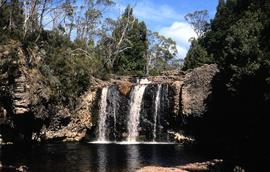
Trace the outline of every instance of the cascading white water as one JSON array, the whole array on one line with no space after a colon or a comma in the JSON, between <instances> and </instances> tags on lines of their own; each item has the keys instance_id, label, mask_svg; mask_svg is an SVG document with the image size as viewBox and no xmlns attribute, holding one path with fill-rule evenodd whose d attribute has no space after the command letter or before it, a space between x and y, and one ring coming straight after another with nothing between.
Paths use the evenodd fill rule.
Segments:
<instances>
[{"instance_id":1,"label":"cascading white water","mask_svg":"<svg viewBox=\"0 0 270 172\"><path fill-rule=\"evenodd\" d=\"M102 89L100 100L100 102L97 132L98 132L97 138L93 143L97 143L101 144L108 143L117 143L118 140L120 144L136 144L140 143L138 138L140 133L142 134L142 138L146 137L144 144L159 144L163 142L156 142L162 140L158 137L161 132L158 128L161 128L162 122L160 118L160 114L164 112L166 113L167 107L169 107L169 97L168 99L169 86L166 84L151 85L149 89L149 93L145 95L146 100L144 103L143 100L144 94L147 87L151 82L146 79L142 79L137 81L137 83L132 89L130 96L129 111L125 111L128 110L126 106L122 107L123 103L127 103L126 97L122 98L119 89L117 86L106 87ZM124 136L123 130L123 126L126 118L122 118L127 114L127 129L128 131L126 140L122 142L122 137ZM153 130L149 130L149 121L153 121L151 129ZM162 136L166 132L164 129L164 133L162 130ZM139 129L140 126L143 127L141 131ZM151 139L149 141L149 131ZM143 107L147 109L140 110ZM149 109L149 108L153 107L153 110ZM150 98L154 96L154 99ZM146 126L148 128L143 128ZM143 112L143 115L140 113ZM148 100L152 100L151 102Z\"/></svg>"},{"instance_id":2,"label":"cascading white water","mask_svg":"<svg viewBox=\"0 0 270 172\"><path fill-rule=\"evenodd\" d=\"M141 78L143 79L137 79L137 83L140 84L150 84L152 82L150 81L146 78Z\"/></svg>"},{"instance_id":3,"label":"cascading white water","mask_svg":"<svg viewBox=\"0 0 270 172\"><path fill-rule=\"evenodd\" d=\"M145 89L148 86L146 85L139 85L135 86L131 94L131 100L129 116L128 127L128 136L127 141L130 142L136 142L136 139L139 134L138 131L139 122L140 118L140 113L142 101Z\"/></svg>"},{"instance_id":4,"label":"cascading white water","mask_svg":"<svg viewBox=\"0 0 270 172\"><path fill-rule=\"evenodd\" d=\"M157 124L158 112L160 108L160 94L162 86L163 85L159 84L158 87L155 99L155 109L154 118L154 122L153 137L153 141L156 141Z\"/></svg>"},{"instance_id":5,"label":"cascading white water","mask_svg":"<svg viewBox=\"0 0 270 172\"><path fill-rule=\"evenodd\" d=\"M99 116L98 129L98 137L97 141L106 141L106 130L107 126L106 128L107 113L106 108L107 110L107 97L109 88L108 87L104 87L102 90L100 106Z\"/></svg>"}]
</instances>

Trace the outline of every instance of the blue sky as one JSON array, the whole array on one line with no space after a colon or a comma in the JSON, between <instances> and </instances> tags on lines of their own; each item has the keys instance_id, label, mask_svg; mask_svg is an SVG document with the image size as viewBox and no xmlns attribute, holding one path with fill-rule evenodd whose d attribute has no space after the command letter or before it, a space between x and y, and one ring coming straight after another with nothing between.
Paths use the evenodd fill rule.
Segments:
<instances>
[{"instance_id":1,"label":"blue sky","mask_svg":"<svg viewBox=\"0 0 270 172\"><path fill-rule=\"evenodd\" d=\"M188 41L190 37L196 37L196 35L188 24L185 22L184 17L187 13L192 12L198 10L202 10L207 9L209 13L210 19L214 17L218 0L115 0L116 4L108 13L111 17L115 18L120 15L127 5L130 4L134 7L134 15L141 20L145 21L147 25L152 31L156 31L160 33L165 36L170 37L176 41L179 53L178 57L184 58L186 54L190 44Z\"/></svg>"}]
</instances>

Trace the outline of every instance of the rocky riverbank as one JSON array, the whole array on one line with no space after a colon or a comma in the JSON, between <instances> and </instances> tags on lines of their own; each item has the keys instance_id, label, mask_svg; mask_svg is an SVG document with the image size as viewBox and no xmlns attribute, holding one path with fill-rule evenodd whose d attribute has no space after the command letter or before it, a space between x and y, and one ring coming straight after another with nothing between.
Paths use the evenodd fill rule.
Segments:
<instances>
[{"instance_id":1,"label":"rocky riverbank","mask_svg":"<svg viewBox=\"0 0 270 172\"><path fill-rule=\"evenodd\" d=\"M224 161L220 160L215 159L215 160L203 162L197 162L184 165L175 167L166 167L150 166L144 167L136 171L137 172L196 172L204 172L213 170L218 168L223 162Z\"/></svg>"}]
</instances>

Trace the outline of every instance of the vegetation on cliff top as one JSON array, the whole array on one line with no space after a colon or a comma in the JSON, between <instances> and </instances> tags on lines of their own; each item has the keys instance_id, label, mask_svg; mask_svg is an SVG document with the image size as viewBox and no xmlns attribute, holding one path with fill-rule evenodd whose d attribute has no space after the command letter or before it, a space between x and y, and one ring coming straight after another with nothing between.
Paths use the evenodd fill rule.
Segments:
<instances>
[{"instance_id":1,"label":"vegetation on cliff top","mask_svg":"<svg viewBox=\"0 0 270 172\"><path fill-rule=\"evenodd\" d=\"M75 98L82 94L90 85L90 77L93 76L105 79L108 74L133 75L142 76L150 74L158 74L166 69L175 68L174 58L177 52L176 47L176 43L172 40L149 30L144 22L137 19L133 14L133 10L131 6L127 7L121 16L116 19L109 18L105 18L103 14L106 9L116 4L110 0L97 1L99 0L89 0L84 3L77 1L63 0L65 1L49 0L6 0L0 2L0 44L8 44L11 39L22 43L25 50L37 47L42 55L42 64L39 64L39 69L45 77L49 79L50 86L54 93L55 101L65 101L70 98Z\"/></svg>"}]
</instances>

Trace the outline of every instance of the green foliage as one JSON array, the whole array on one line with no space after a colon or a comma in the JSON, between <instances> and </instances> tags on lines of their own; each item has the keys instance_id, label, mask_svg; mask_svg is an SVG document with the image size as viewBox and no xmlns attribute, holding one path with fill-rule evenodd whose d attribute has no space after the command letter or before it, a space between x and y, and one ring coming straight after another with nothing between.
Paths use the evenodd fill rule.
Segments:
<instances>
[{"instance_id":1,"label":"green foliage","mask_svg":"<svg viewBox=\"0 0 270 172\"><path fill-rule=\"evenodd\" d=\"M43 45L47 53L44 58L45 64L41 66L44 74L50 78L51 87L53 88L55 101L60 101L67 102L67 104L70 99L74 99L80 95L87 90L90 85L90 78L99 68L99 63L96 59L94 55L88 54L86 49L82 49L86 46L82 41L78 40L74 43L70 41L68 37L62 36L59 32L55 30L47 33L47 41L46 45Z\"/></svg>"},{"instance_id":2,"label":"green foliage","mask_svg":"<svg viewBox=\"0 0 270 172\"><path fill-rule=\"evenodd\" d=\"M127 33L127 40L129 40L129 45L128 45L130 48L120 53L117 62L114 66L114 72L122 74L133 74L131 73L138 74L142 74L144 73L145 63L146 63L145 54L147 50L147 46L146 31L147 31L146 27L144 23L139 23L137 19L136 19L132 27Z\"/></svg>"},{"instance_id":3,"label":"green foliage","mask_svg":"<svg viewBox=\"0 0 270 172\"><path fill-rule=\"evenodd\" d=\"M185 20L189 23L197 35L198 37L203 36L203 35L209 28L208 20L209 16L208 15L208 11L206 10L202 10L200 11L196 11L192 13L190 13L185 16Z\"/></svg>"},{"instance_id":4,"label":"green foliage","mask_svg":"<svg viewBox=\"0 0 270 172\"><path fill-rule=\"evenodd\" d=\"M149 46L147 54L147 71L148 71L150 75L158 75L162 72L166 70L181 68L177 64L176 54L177 54L176 42L171 39L161 35L159 33L155 32L148 31L148 37L147 37L149 44Z\"/></svg>"},{"instance_id":5,"label":"green foliage","mask_svg":"<svg viewBox=\"0 0 270 172\"><path fill-rule=\"evenodd\" d=\"M225 41L226 46L224 47L224 51L223 58L217 59L217 61L220 65L222 67L226 70L232 74L229 85L236 86L236 83L231 83L235 81L241 80L241 77L245 77L254 76L260 69L261 63L261 59L263 59L263 54L260 43L262 28L263 30L263 26L259 18L262 14L260 11L256 11L252 12L248 10L238 21L238 22L229 29Z\"/></svg>"},{"instance_id":6,"label":"green foliage","mask_svg":"<svg viewBox=\"0 0 270 172\"><path fill-rule=\"evenodd\" d=\"M18 64L11 63L14 61L12 60L17 60L17 55L15 51L16 50L12 50L9 55L10 57L11 58L6 58L0 59L0 75L4 74L4 75L8 74L6 75L10 78L7 79L11 81L8 82L13 82L12 79L16 76L18 71L17 70L17 66Z\"/></svg>"},{"instance_id":7,"label":"green foliage","mask_svg":"<svg viewBox=\"0 0 270 172\"><path fill-rule=\"evenodd\" d=\"M100 43L101 43L102 49L106 49L103 51L107 51L107 56L105 60L105 64L109 71L119 74L125 74L143 75L144 73L146 61L146 55L148 47L147 34L147 28L144 22L139 22L138 19L133 16L133 10L129 5L123 14L116 22L115 27L112 32L112 36L103 38Z\"/></svg>"},{"instance_id":8,"label":"green foliage","mask_svg":"<svg viewBox=\"0 0 270 172\"><path fill-rule=\"evenodd\" d=\"M205 34L206 35L198 40L193 40L191 47L187 55L184 65L185 70L203 65L209 63L217 63L224 74L224 78L223 78L228 90L232 91L235 94L243 88L243 84L247 78L264 77L265 82L268 79L267 74L263 75L261 74L266 72L269 74L268 66L269 62L269 12L265 1L241 1L232 0L228 1L220 0L217 9L216 15L211 24L211 30Z\"/></svg>"},{"instance_id":9,"label":"green foliage","mask_svg":"<svg viewBox=\"0 0 270 172\"><path fill-rule=\"evenodd\" d=\"M204 64L208 64L213 62L213 58L210 54L209 56L205 48L199 44L198 40L194 39L192 42L190 50L188 52L184 62L183 70L192 69L200 66Z\"/></svg>"},{"instance_id":10,"label":"green foliage","mask_svg":"<svg viewBox=\"0 0 270 172\"><path fill-rule=\"evenodd\" d=\"M66 98L67 97L77 97L87 89L90 83L90 76L91 72L89 68L90 64L90 61L84 57L74 57L70 56L69 52L63 52L54 57L54 58L53 62L49 65L51 69L52 69L55 76L59 76L58 77L60 83L59 87L60 86L58 94L59 94Z\"/></svg>"},{"instance_id":11,"label":"green foliage","mask_svg":"<svg viewBox=\"0 0 270 172\"><path fill-rule=\"evenodd\" d=\"M185 62L185 69L187 69L202 65L210 61L199 60L203 57L213 57L210 62L219 64L220 72L213 82L213 91L208 111L205 115L206 118L197 122L194 131L198 142L200 142L204 145L211 145L211 150L216 146L216 150L230 153L233 157L238 156L249 168L254 161L259 162L270 160L262 153L269 152L269 143L264 139L257 141L258 135L263 136L267 135L269 130L270 96L270 32L270 8L269 1L263 0L220 0L215 17L211 23L211 29L202 37L196 41L197 45L193 42ZM250 147L256 147L260 149L253 152L256 156L248 156L243 152L248 152ZM259 169L257 164L254 168L246 171L264 171Z\"/></svg>"},{"instance_id":12,"label":"green foliage","mask_svg":"<svg viewBox=\"0 0 270 172\"><path fill-rule=\"evenodd\" d=\"M19 0L13 0L11 1L6 1L6 3L1 6L0 11L0 43L3 42L8 41L8 39L13 38L11 39L21 40L23 21L23 11L21 7L21 2L20 4Z\"/></svg>"},{"instance_id":13,"label":"green foliage","mask_svg":"<svg viewBox=\"0 0 270 172\"><path fill-rule=\"evenodd\" d=\"M37 49L42 53L42 58L37 66L41 72L48 80L48 85L55 96L51 99L55 102L69 103L84 92L91 84L90 81L91 75L103 79L108 79L108 74L112 73L124 75L130 75L145 76L148 70L147 66L149 57L156 56L154 66L151 70L155 70L159 73L168 69L177 51L176 44L172 39L163 37L157 34L157 43L152 43L149 37L147 27L143 21L139 21L133 14L132 6L128 6L122 15L115 21L107 18L101 28L102 16L103 8L111 6L115 3L110 0L101 0L88 1L80 7L80 11L76 6L76 2L69 0L55 3L55 7L49 6L56 1L29 1L29 3L22 3L26 1L14 0L9 0L4 4L0 6L0 43L6 43L12 39L22 43L23 47L26 53L30 49ZM53 26L52 30L44 30L51 23L44 22L44 18L49 16L51 14ZM56 15L54 7L60 11L61 16L56 16L59 12ZM4 71L6 64L1 62Z\"/></svg>"}]
</instances>

